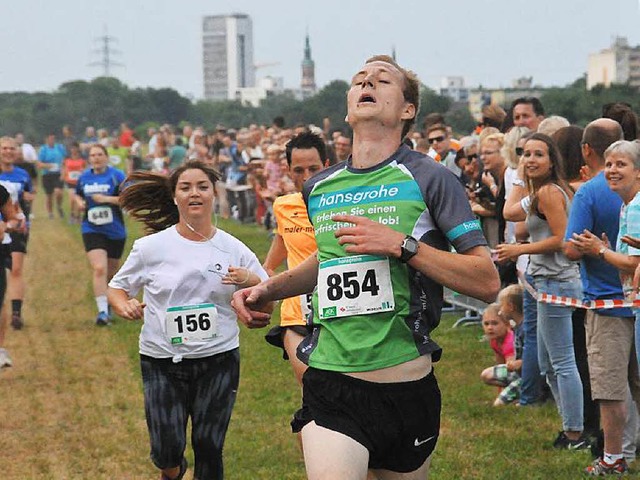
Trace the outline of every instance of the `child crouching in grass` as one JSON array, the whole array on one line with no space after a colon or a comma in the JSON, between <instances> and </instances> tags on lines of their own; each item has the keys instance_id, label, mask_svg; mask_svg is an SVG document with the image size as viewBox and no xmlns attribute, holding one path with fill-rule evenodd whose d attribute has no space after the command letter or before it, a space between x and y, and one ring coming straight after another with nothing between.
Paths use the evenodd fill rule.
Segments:
<instances>
[{"instance_id":1,"label":"child crouching in grass","mask_svg":"<svg viewBox=\"0 0 640 480\"><path fill-rule=\"evenodd\" d=\"M513 402L519 398L521 381L520 377L522 345L520 326L522 322L522 288L517 285L510 285L501 291L498 297L498 303L491 304L484 313L482 322L485 335L489 341L496 358L496 365L483 370L481 377L486 384L504 387L494 402L493 406L502 406Z\"/></svg>"}]
</instances>

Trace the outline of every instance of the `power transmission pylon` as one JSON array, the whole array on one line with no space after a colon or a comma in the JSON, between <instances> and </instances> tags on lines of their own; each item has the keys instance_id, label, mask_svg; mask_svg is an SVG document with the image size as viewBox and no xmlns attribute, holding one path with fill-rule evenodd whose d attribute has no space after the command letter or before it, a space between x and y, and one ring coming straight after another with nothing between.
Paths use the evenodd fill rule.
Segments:
<instances>
[{"instance_id":1,"label":"power transmission pylon","mask_svg":"<svg viewBox=\"0 0 640 480\"><path fill-rule=\"evenodd\" d=\"M123 52L114 48L112 44L117 42L117 38L107 34L107 27L105 24L104 29L104 34L94 40L100 43L101 47L91 51L95 54L100 54L103 60L90 63L89 66L99 66L103 67L103 75L106 77L111 77L111 67L124 67L124 64L113 60L112 57L115 55L119 55Z\"/></svg>"}]
</instances>

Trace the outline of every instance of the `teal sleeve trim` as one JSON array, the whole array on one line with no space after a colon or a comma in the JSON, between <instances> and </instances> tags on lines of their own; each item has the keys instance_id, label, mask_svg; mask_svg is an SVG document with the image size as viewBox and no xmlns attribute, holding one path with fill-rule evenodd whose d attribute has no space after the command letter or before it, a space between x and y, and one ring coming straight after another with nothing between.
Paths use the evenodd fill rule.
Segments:
<instances>
[{"instance_id":1,"label":"teal sleeve trim","mask_svg":"<svg viewBox=\"0 0 640 480\"><path fill-rule=\"evenodd\" d=\"M477 220L468 221L461 224L448 231L446 234L447 239L452 242L461 236L469 232L474 231L482 231L481 226L479 220L475 219Z\"/></svg>"}]
</instances>

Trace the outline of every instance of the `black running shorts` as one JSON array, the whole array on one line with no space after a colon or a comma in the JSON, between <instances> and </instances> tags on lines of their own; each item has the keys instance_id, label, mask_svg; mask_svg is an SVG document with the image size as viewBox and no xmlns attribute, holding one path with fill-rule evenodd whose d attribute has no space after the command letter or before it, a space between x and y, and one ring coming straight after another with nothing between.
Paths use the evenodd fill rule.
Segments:
<instances>
[{"instance_id":1,"label":"black running shorts","mask_svg":"<svg viewBox=\"0 0 640 480\"><path fill-rule=\"evenodd\" d=\"M369 450L369 468L405 473L414 471L421 467L433 451L439 434L441 402L440 391L433 372L420 380L397 383L379 383L369 382L339 373L309 368L303 376L303 408L297 412L292 425L295 431L301 430L303 426L312 421L323 427L347 435Z\"/></svg>"},{"instance_id":2,"label":"black running shorts","mask_svg":"<svg viewBox=\"0 0 640 480\"><path fill-rule=\"evenodd\" d=\"M120 259L123 253L126 241L126 238L120 239L109 239L106 235L95 233L84 233L82 236L86 252L97 249L106 250L108 259Z\"/></svg>"}]
</instances>

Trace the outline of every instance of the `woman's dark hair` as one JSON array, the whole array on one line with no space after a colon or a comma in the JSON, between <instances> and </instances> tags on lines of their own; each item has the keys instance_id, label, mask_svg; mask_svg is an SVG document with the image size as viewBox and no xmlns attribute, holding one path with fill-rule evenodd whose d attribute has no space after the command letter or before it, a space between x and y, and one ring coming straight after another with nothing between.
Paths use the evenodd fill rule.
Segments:
<instances>
[{"instance_id":1,"label":"woman's dark hair","mask_svg":"<svg viewBox=\"0 0 640 480\"><path fill-rule=\"evenodd\" d=\"M214 186L220 178L220 174L210 166L198 160L193 160L187 162L176 169L168 176L153 172L137 171L128 176L124 183L124 187L119 197L120 206L134 218L144 224L146 233L153 233L158 232L178 223L179 219L179 211L174 202L174 195L179 178L185 171L192 169L199 169L205 173Z\"/></svg>"},{"instance_id":2,"label":"woman's dark hair","mask_svg":"<svg viewBox=\"0 0 640 480\"><path fill-rule=\"evenodd\" d=\"M582 140L584 129L574 125L558 129L551 137L555 141L564 163L564 168L567 181L571 182L580 179L580 170L585 164L582 154Z\"/></svg>"},{"instance_id":3,"label":"woman's dark hair","mask_svg":"<svg viewBox=\"0 0 640 480\"><path fill-rule=\"evenodd\" d=\"M531 198L531 211L539 214L538 205L539 201L538 194L539 190L545 185L551 183L556 184L564 190L571 199L573 192L566 180L564 165L563 159L554 140L547 135L540 133L534 133L525 141L525 150L527 144L531 141L541 141L547 145L551 168L550 175L539 183L534 183L527 175L525 169L525 178L527 182Z\"/></svg>"},{"instance_id":4,"label":"woman's dark hair","mask_svg":"<svg viewBox=\"0 0 640 480\"><path fill-rule=\"evenodd\" d=\"M466 150L464 148L460 148L456 153L454 160L455 165L459 167L459 162L462 160L467 158L467 157L464 150Z\"/></svg>"},{"instance_id":5,"label":"woman's dark hair","mask_svg":"<svg viewBox=\"0 0 640 480\"><path fill-rule=\"evenodd\" d=\"M602 112L602 117L612 119L616 121L621 125L624 135L624 139L630 141L636 140L638 137L638 123L636 115L629 104L622 102L616 102L603 105Z\"/></svg>"}]
</instances>

